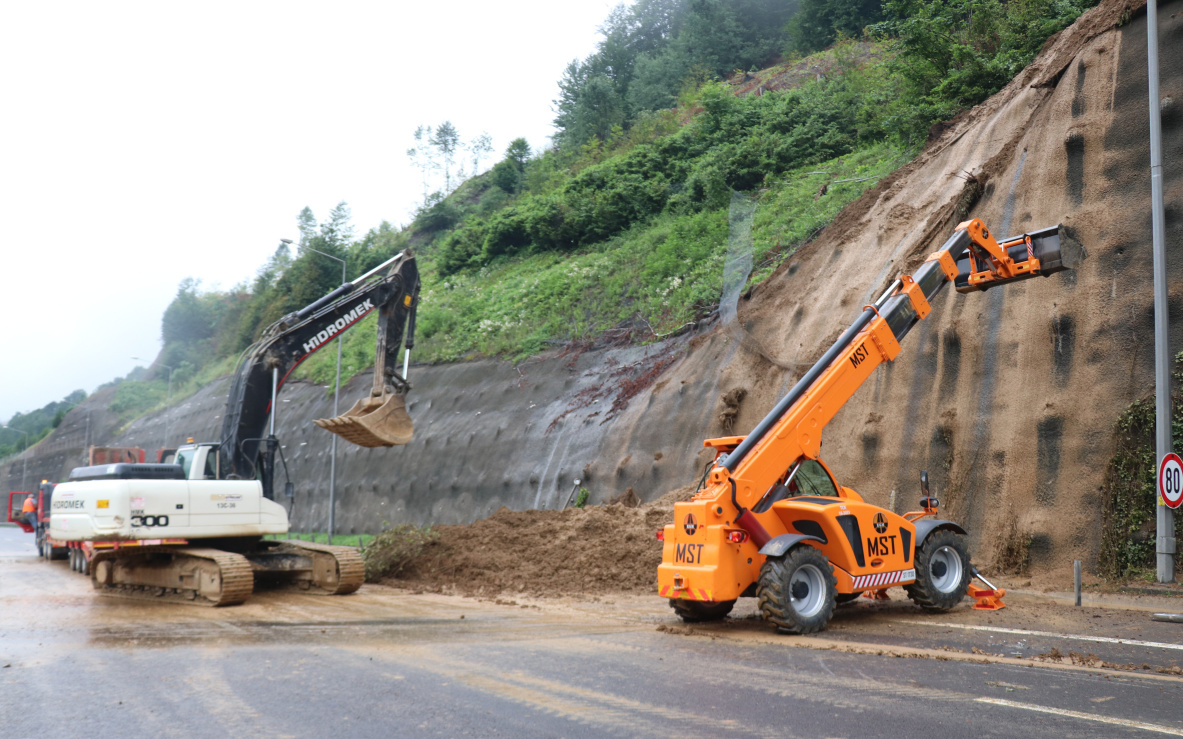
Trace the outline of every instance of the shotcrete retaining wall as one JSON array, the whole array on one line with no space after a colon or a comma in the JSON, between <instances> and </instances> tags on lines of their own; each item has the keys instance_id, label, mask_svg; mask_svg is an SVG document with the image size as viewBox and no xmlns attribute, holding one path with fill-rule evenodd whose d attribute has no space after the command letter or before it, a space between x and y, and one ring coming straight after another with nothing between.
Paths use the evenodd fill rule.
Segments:
<instances>
[{"instance_id":1,"label":"shotcrete retaining wall","mask_svg":"<svg viewBox=\"0 0 1183 739\"><path fill-rule=\"evenodd\" d=\"M610 420L612 406L627 379L641 376L656 365L684 362L689 336L648 347L612 349L534 359L517 366L494 360L412 368L413 390L407 406L416 426L415 439L404 447L365 449L339 440L336 467L336 530L341 533L375 533L388 523L466 523L486 516L504 505L514 509L562 507L579 478L595 504L632 486L641 497L652 497L690 482L704 434L716 405L715 377L711 372L673 385L660 377ZM327 526L331 435L311 422L332 415L332 398L324 387L292 381L280 393L276 431L296 493L291 507L294 528L323 530ZM101 435L101 443L156 449L167 445L219 439L228 382L224 377L171 409L136 420L123 433ZM76 433L57 434L29 452L29 478L61 480L81 458L84 438ZM342 387L342 411L368 391L372 380L366 372ZM24 460L18 458L6 468L10 488L18 490ZM63 426L74 427L76 410Z\"/></svg>"}]
</instances>

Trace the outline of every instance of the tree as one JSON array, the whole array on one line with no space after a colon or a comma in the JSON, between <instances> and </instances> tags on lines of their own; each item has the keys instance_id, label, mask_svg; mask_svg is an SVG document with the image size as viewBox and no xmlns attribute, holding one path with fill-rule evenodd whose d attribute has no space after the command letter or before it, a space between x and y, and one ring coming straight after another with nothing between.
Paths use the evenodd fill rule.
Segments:
<instances>
[{"instance_id":1,"label":"tree","mask_svg":"<svg viewBox=\"0 0 1183 739\"><path fill-rule=\"evenodd\" d=\"M444 121L436 129L429 139L429 143L437 153L443 169L445 181L444 193L449 193L454 189L452 185L452 168L461 142L459 133L455 126L449 121Z\"/></svg>"},{"instance_id":2,"label":"tree","mask_svg":"<svg viewBox=\"0 0 1183 739\"><path fill-rule=\"evenodd\" d=\"M469 143L466 148L473 158L472 173L475 176L480 170L480 164L482 159L493 151L492 138L487 132L483 132Z\"/></svg>"},{"instance_id":3,"label":"tree","mask_svg":"<svg viewBox=\"0 0 1183 739\"><path fill-rule=\"evenodd\" d=\"M883 10L881 0L801 0L798 11L789 23L790 46L795 51L810 53L824 48L832 43L839 34L854 38L862 37L864 27L883 21Z\"/></svg>"},{"instance_id":4,"label":"tree","mask_svg":"<svg viewBox=\"0 0 1183 739\"><path fill-rule=\"evenodd\" d=\"M518 137L511 142L507 148L505 153L506 159L514 163L519 172L524 172L526 164L531 154L531 150L529 144L526 139Z\"/></svg>"},{"instance_id":5,"label":"tree","mask_svg":"<svg viewBox=\"0 0 1183 739\"><path fill-rule=\"evenodd\" d=\"M200 282L192 278L186 278L180 282L176 296L165 311L162 318L162 339L166 345L175 342L185 343L203 340L212 337L215 331L214 318L209 301L202 300L198 292Z\"/></svg>"},{"instance_id":6,"label":"tree","mask_svg":"<svg viewBox=\"0 0 1183 739\"><path fill-rule=\"evenodd\" d=\"M299 245L306 246L309 240L315 235L317 224L313 211L306 205L298 215L298 229L300 233Z\"/></svg>"},{"instance_id":7,"label":"tree","mask_svg":"<svg viewBox=\"0 0 1183 739\"><path fill-rule=\"evenodd\" d=\"M330 247L331 251L336 251L336 249L347 245L353 239L353 227L351 223L351 210L345 201L341 201L332 210L327 221L320 226L320 236L326 246Z\"/></svg>"},{"instance_id":8,"label":"tree","mask_svg":"<svg viewBox=\"0 0 1183 739\"><path fill-rule=\"evenodd\" d=\"M291 252L287 245L281 242L265 265L258 270L253 286L253 292L259 294L270 288L281 275L285 272L292 262ZM312 214L307 207L301 212L301 217L305 213ZM302 236L301 242L302 246L307 239ZM304 234L304 229L302 224L300 233Z\"/></svg>"},{"instance_id":9,"label":"tree","mask_svg":"<svg viewBox=\"0 0 1183 739\"><path fill-rule=\"evenodd\" d=\"M430 144L433 134L433 127L420 125L416 129L413 135L416 145L406 151L407 156L411 159L414 166L420 170L423 188L424 203L427 204L430 192L430 185L431 173L438 169L438 164L435 159Z\"/></svg>"},{"instance_id":10,"label":"tree","mask_svg":"<svg viewBox=\"0 0 1183 739\"><path fill-rule=\"evenodd\" d=\"M517 192L521 181L521 173L512 161L506 159L497 163L491 170L490 177L493 185L508 193L513 194Z\"/></svg>"},{"instance_id":11,"label":"tree","mask_svg":"<svg viewBox=\"0 0 1183 739\"><path fill-rule=\"evenodd\" d=\"M608 141L613 126L629 127L643 112L672 106L684 86L769 61L784 44L784 26L797 7L797 0L639 0L631 6L617 5L599 30L604 35L595 52L584 60L572 60L559 83L560 95L554 102L556 138L561 147L578 148L593 138Z\"/></svg>"}]
</instances>

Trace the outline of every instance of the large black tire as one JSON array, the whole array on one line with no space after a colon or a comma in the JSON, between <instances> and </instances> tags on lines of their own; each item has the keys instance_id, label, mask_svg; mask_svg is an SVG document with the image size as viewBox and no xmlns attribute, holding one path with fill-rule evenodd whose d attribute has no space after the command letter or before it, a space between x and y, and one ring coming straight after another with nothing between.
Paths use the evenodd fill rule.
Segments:
<instances>
[{"instance_id":1,"label":"large black tire","mask_svg":"<svg viewBox=\"0 0 1183 739\"><path fill-rule=\"evenodd\" d=\"M862 595L861 591L857 593L843 594L840 593L836 594L836 604L839 606L846 605L854 602Z\"/></svg>"},{"instance_id":2,"label":"large black tire","mask_svg":"<svg viewBox=\"0 0 1183 739\"><path fill-rule=\"evenodd\" d=\"M68 557L70 569L78 573L78 566L76 554L76 550L73 548L68 548Z\"/></svg>"},{"instance_id":3,"label":"large black tire","mask_svg":"<svg viewBox=\"0 0 1183 739\"><path fill-rule=\"evenodd\" d=\"M729 614L733 608L735 601L710 602L679 599L670 599L670 606L681 619L685 622L691 623L720 620Z\"/></svg>"},{"instance_id":4,"label":"large black tire","mask_svg":"<svg viewBox=\"0 0 1183 739\"><path fill-rule=\"evenodd\" d=\"M949 530L938 530L930 535L918 550L915 560L917 579L904 587L909 597L917 605L927 611L936 612L948 611L954 607L966 596L968 585L972 577L970 558L964 536Z\"/></svg>"},{"instance_id":5,"label":"large black tire","mask_svg":"<svg viewBox=\"0 0 1183 739\"><path fill-rule=\"evenodd\" d=\"M806 634L822 630L831 618L835 607L835 580L831 563L820 551L807 545L800 545L781 557L768 557L761 569L757 590L758 603L763 619L774 624L781 633Z\"/></svg>"}]
</instances>

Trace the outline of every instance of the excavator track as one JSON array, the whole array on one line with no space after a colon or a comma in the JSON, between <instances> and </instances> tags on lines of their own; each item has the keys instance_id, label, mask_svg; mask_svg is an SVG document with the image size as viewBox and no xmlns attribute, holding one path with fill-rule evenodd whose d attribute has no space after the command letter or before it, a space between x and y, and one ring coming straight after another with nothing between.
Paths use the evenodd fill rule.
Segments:
<instances>
[{"instance_id":1,"label":"excavator track","mask_svg":"<svg viewBox=\"0 0 1183 739\"><path fill-rule=\"evenodd\" d=\"M311 572L306 576L296 581L301 589L332 595L348 594L357 591L364 582L364 561L356 548L299 541L285 541L275 550L281 553L288 553L300 555L310 560L312 564Z\"/></svg>"},{"instance_id":2,"label":"excavator track","mask_svg":"<svg viewBox=\"0 0 1183 739\"><path fill-rule=\"evenodd\" d=\"M254 588L254 578L250 562L243 555L207 548L154 546L120 548L96 553L91 565L92 584L102 594L141 600L166 601L209 606L224 606L240 604L250 596Z\"/></svg>"}]
</instances>

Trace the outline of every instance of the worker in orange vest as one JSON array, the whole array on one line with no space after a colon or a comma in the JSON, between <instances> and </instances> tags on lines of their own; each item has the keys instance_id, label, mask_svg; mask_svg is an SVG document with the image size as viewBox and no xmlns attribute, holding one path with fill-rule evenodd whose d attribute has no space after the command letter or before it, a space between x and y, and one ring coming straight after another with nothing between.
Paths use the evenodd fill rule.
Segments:
<instances>
[{"instance_id":1,"label":"worker in orange vest","mask_svg":"<svg viewBox=\"0 0 1183 739\"><path fill-rule=\"evenodd\" d=\"M30 494L26 499L22 507L22 513L28 523L36 530L37 524L37 506L34 494Z\"/></svg>"}]
</instances>

